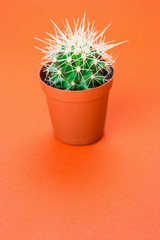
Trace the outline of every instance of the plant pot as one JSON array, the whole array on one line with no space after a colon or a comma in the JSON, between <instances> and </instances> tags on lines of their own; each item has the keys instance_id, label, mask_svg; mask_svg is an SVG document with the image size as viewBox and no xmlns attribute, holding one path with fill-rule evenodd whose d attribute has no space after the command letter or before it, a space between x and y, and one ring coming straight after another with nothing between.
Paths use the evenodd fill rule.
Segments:
<instances>
[{"instance_id":1,"label":"plant pot","mask_svg":"<svg viewBox=\"0 0 160 240\"><path fill-rule=\"evenodd\" d=\"M108 101L109 91L112 85L113 80L113 76L109 81L102 85L91 89L77 91L63 90L52 87L48 85L43 81L45 76L45 72L43 72L43 66L40 70L39 75L42 88L45 93L48 105L50 115L55 135L59 140L65 143L73 145L82 145L91 144L99 140L103 136L106 114L107 107Z\"/></svg>"}]
</instances>

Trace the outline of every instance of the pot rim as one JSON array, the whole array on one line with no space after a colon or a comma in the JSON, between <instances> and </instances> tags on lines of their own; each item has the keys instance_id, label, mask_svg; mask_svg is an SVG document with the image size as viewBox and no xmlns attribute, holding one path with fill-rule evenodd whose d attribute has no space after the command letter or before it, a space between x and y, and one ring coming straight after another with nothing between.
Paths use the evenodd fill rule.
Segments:
<instances>
[{"instance_id":1,"label":"pot rim","mask_svg":"<svg viewBox=\"0 0 160 240\"><path fill-rule=\"evenodd\" d=\"M41 78L40 74L42 70L42 69L44 66L44 64L43 64L38 73L38 76L42 84L46 87L48 87L48 89L53 89L51 90L56 91L60 93L65 92L72 94L88 92L92 92L97 90L98 89L102 88L111 82L112 82L115 74L115 69L113 65L112 66L113 70L113 74L111 79L108 79L110 80L101 85L93 88L82 90L68 90L55 88L51 86L50 86L44 82Z\"/></svg>"}]
</instances>

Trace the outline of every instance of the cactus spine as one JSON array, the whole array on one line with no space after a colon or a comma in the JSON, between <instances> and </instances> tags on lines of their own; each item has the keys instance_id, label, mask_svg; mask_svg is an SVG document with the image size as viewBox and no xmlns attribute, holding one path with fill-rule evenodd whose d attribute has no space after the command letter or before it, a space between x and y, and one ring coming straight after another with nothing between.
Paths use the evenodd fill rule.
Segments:
<instances>
[{"instance_id":1,"label":"cactus spine","mask_svg":"<svg viewBox=\"0 0 160 240\"><path fill-rule=\"evenodd\" d=\"M46 44L45 50L40 48L40 50L45 53L44 59L48 60L44 63L46 72L45 83L53 87L66 90L84 90L96 87L103 84L111 79L113 73L113 69L112 64L114 61L111 55L107 54L106 52L113 47L122 43L112 44L114 43L106 43L104 40L104 32L109 26L103 30L99 35L94 27L94 21L91 27L89 21L87 27L85 25L85 14L80 23L75 22L74 28L74 32L72 31L70 26L67 20L65 25L65 31L63 32L59 29L57 25L51 20L54 25L55 32L55 36L51 34L47 33L50 37L50 39L46 39L46 41L36 38Z\"/></svg>"}]
</instances>

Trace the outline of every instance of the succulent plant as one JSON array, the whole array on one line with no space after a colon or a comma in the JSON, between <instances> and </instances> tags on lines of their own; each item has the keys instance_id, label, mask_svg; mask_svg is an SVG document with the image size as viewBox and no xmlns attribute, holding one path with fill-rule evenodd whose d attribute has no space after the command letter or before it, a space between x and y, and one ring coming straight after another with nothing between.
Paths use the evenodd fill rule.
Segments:
<instances>
[{"instance_id":1,"label":"succulent plant","mask_svg":"<svg viewBox=\"0 0 160 240\"><path fill-rule=\"evenodd\" d=\"M66 24L64 24L65 30L61 31L55 23L51 20L54 25L55 35L48 33L47 34L50 38L45 41L38 38L36 38L47 45L43 49L37 48L42 51L45 55L45 62L43 63L45 74L44 82L49 85L56 88L67 90L84 90L96 87L103 84L111 79L113 74L113 68L112 66L115 61L112 56L107 53L108 50L124 42L116 43L112 43L115 41L105 42L104 34L106 30L110 25L110 23L100 34L95 30L94 21L90 28L90 22L88 22L86 27L85 18L85 13L84 16L79 24L79 18L76 23L74 20L74 30L72 30L66 18Z\"/></svg>"}]
</instances>

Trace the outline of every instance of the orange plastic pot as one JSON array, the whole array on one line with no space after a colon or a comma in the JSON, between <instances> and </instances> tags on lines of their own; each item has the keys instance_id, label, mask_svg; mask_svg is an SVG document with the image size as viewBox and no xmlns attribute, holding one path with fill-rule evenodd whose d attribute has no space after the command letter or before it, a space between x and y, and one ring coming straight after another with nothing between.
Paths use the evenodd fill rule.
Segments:
<instances>
[{"instance_id":1,"label":"orange plastic pot","mask_svg":"<svg viewBox=\"0 0 160 240\"><path fill-rule=\"evenodd\" d=\"M103 136L106 114L108 101L109 91L112 85L113 77L107 82L105 84L98 87L87 90L74 91L66 90L62 90L52 87L48 85L43 81L45 75L41 67L39 74L41 84L42 88L45 93L48 105L50 115L55 135L59 140L65 143L73 145L82 145L91 144L99 140Z\"/></svg>"}]
</instances>

